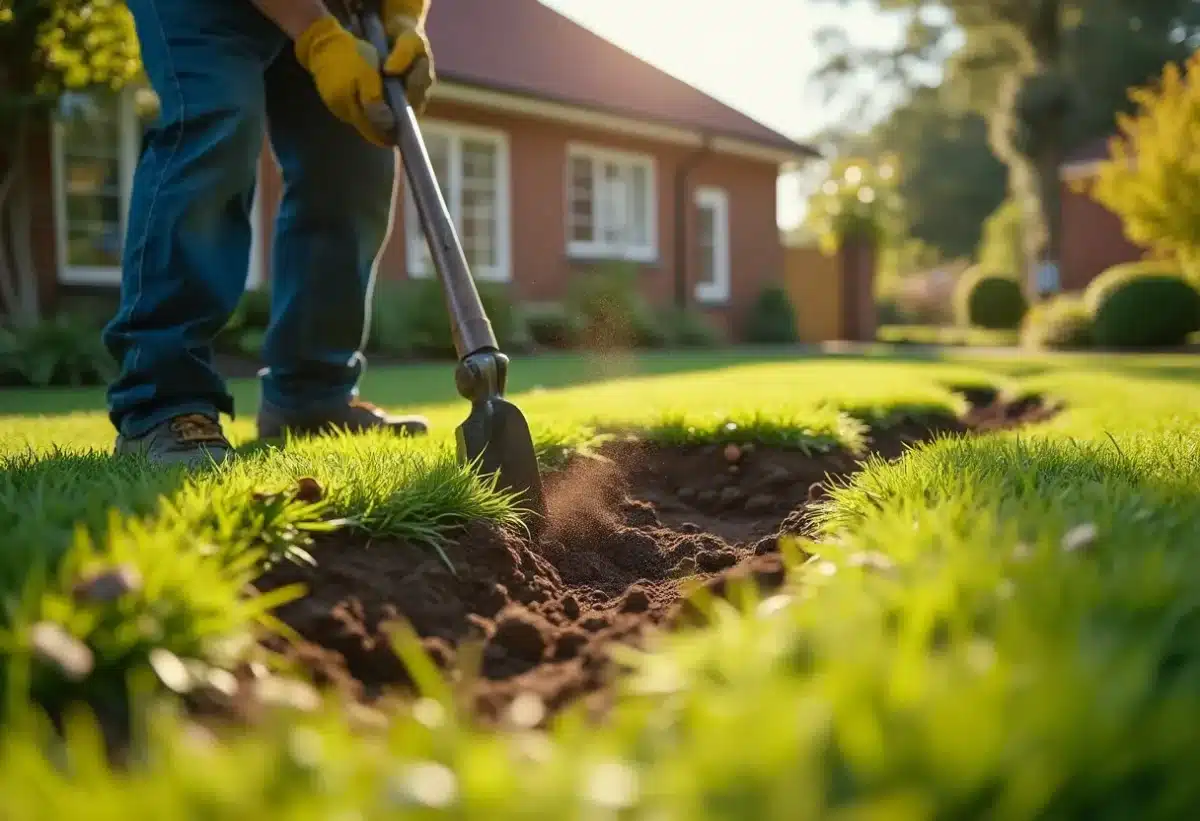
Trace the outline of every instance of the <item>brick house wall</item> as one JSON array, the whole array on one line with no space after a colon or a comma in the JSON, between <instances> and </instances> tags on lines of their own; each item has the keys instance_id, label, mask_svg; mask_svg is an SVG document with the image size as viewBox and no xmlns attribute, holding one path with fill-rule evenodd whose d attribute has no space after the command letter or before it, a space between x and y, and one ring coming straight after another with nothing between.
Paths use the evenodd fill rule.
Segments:
<instances>
[{"instance_id":1,"label":"brick house wall","mask_svg":"<svg viewBox=\"0 0 1200 821\"><path fill-rule=\"evenodd\" d=\"M1139 260L1147 252L1127 238L1120 220L1115 214L1093 199L1086 191L1076 191L1073 182L1064 180L1060 185L1062 228L1061 288L1065 291L1082 291L1098 275L1113 265Z\"/></svg>"},{"instance_id":2,"label":"brick house wall","mask_svg":"<svg viewBox=\"0 0 1200 821\"><path fill-rule=\"evenodd\" d=\"M507 134L510 170L512 283L517 300L548 301L564 297L571 275L586 263L568 258L566 237L567 145L580 140L604 148L649 154L654 157L657 213L657 261L641 265L643 292L655 304L670 304L675 291L676 172L682 163L694 162L688 177L688 237L694 236L692 192L697 186L717 186L727 192L731 273L729 302L702 307L716 323L734 336L740 333L742 319L764 285L783 281L783 248L776 220L777 167L773 163L709 152L696 162L696 149L480 109L435 100L429 107L428 118L501 130ZM395 224L381 267L381 277L395 279L406 277L404 193L400 189L395 206ZM264 230L263 254L269 254L269 233L280 191L280 178L268 154L260 165ZM695 266L688 258L689 278Z\"/></svg>"}]
</instances>

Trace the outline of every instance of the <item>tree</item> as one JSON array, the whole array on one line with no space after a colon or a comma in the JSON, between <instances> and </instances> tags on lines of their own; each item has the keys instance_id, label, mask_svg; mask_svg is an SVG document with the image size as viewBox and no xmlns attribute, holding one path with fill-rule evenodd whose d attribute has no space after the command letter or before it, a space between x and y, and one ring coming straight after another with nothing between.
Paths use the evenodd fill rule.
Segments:
<instances>
[{"instance_id":1,"label":"tree","mask_svg":"<svg viewBox=\"0 0 1200 821\"><path fill-rule=\"evenodd\" d=\"M944 67L949 92L967 100L988 114L992 149L1010 169L1009 182L1014 198L1025 210L1026 258L1057 261L1060 255L1059 171L1065 152L1088 130L1109 130L1119 105L1112 90L1136 84L1193 44L1200 19L1200 5L1190 0L872 0L880 10L907 15L907 37L892 50L844 50L831 56L821 76L836 81L872 68L888 81L914 87L935 84L921 78L934 64ZM826 35L822 43L844 42Z\"/></svg>"},{"instance_id":2,"label":"tree","mask_svg":"<svg viewBox=\"0 0 1200 821\"><path fill-rule=\"evenodd\" d=\"M822 250L831 254L848 241L865 241L877 246L883 246L903 235L903 208L897 189L899 170L893 157L876 162L862 157L843 157L833 162L828 176L817 192L809 198L805 224L816 234Z\"/></svg>"},{"instance_id":3,"label":"tree","mask_svg":"<svg viewBox=\"0 0 1200 821\"><path fill-rule=\"evenodd\" d=\"M907 101L896 108L890 116L871 130L867 138L875 155L891 154L901 157L905 171L898 190L904 202L909 232L912 238L936 249L945 259L971 256L980 240L982 223L1004 199L1007 187L1007 170L989 148L987 122L975 112L955 107L941 88L921 88L913 91Z\"/></svg>"},{"instance_id":4,"label":"tree","mask_svg":"<svg viewBox=\"0 0 1200 821\"><path fill-rule=\"evenodd\" d=\"M1136 114L1120 116L1120 136L1110 143L1111 159L1102 164L1091 194L1122 219L1126 233L1132 240L1178 260L1193 279L1200 273L1200 88L1200 53L1189 59L1184 69L1172 63L1163 70L1160 83L1134 90L1131 95L1138 107Z\"/></svg>"},{"instance_id":5,"label":"tree","mask_svg":"<svg viewBox=\"0 0 1200 821\"><path fill-rule=\"evenodd\" d=\"M31 181L29 171L30 145L36 130L49 119L62 92L102 85L118 89L140 72L139 51L132 19L124 3L113 0L0 0L0 305L16 324L31 324L39 318L38 279L32 251Z\"/></svg>"}]
</instances>

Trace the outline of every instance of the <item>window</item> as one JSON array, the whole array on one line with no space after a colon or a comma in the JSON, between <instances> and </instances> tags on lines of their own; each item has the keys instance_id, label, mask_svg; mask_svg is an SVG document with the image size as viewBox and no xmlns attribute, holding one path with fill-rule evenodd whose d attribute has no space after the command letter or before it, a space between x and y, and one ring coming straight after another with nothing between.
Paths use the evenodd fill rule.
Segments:
<instances>
[{"instance_id":1,"label":"window","mask_svg":"<svg viewBox=\"0 0 1200 821\"><path fill-rule=\"evenodd\" d=\"M139 156L143 132L157 114L158 100L150 88L135 87L118 93L91 91L66 93L61 96L54 131L54 162L56 225L60 282L68 284L117 285L120 281L120 270L133 177ZM252 256L247 282L252 285L261 280L261 233L258 216L259 199L256 192Z\"/></svg>"},{"instance_id":2,"label":"window","mask_svg":"<svg viewBox=\"0 0 1200 821\"><path fill-rule=\"evenodd\" d=\"M504 134L488 129L423 122L422 132L437 180L460 238L467 261L473 275L480 280L506 281L510 278L508 146ZM432 260L412 195L406 185L405 210L409 273L416 278L434 275Z\"/></svg>"},{"instance_id":3,"label":"window","mask_svg":"<svg viewBox=\"0 0 1200 821\"><path fill-rule=\"evenodd\" d=\"M573 256L614 258L645 262L654 261L656 254L654 165L652 158L577 145L569 147L567 173L568 253Z\"/></svg>"},{"instance_id":4,"label":"window","mask_svg":"<svg viewBox=\"0 0 1200 821\"><path fill-rule=\"evenodd\" d=\"M697 301L710 303L728 301L730 294L730 263L728 201L726 193L721 188L698 188L695 194L695 237L697 268L695 294Z\"/></svg>"}]
</instances>

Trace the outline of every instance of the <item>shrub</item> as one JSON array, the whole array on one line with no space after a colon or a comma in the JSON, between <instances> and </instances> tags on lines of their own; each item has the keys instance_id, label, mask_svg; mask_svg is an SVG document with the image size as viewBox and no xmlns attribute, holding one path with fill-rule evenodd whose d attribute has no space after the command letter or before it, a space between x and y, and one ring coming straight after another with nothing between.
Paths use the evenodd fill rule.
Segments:
<instances>
[{"instance_id":1,"label":"shrub","mask_svg":"<svg viewBox=\"0 0 1200 821\"><path fill-rule=\"evenodd\" d=\"M1082 297L1074 294L1061 294L1031 307L1023 320L1020 335L1021 345L1036 349L1077 349L1089 347L1093 342L1092 317Z\"/></svg>"},{"instance_id":2,"label":"shrub","mask_svg":"<svg viewBox=\"0 0 1200 821\"><path fill-rule=\"evenodd\" d=\"M1091 282L1085 293L1085 303L1093 319L1095 341L1102 346L1124 348L1171 346L1184 343L1189 335L1200 327L1200 294L1180 273L1163 263L1149 261L1113 266Z\"/></svg>"},{"instance_id":3,"label":"shrub","mask_svg":"<svg viewBox=\"0 0 1200 821\"><path fill-rule=\"evenodd\" d=\"M584 320L563 303L527 303L519 309L529 336L536 345L558 349L570 349L579 345L585 331Z\"/></svg>"},{"instance_id":4,"label":"shrub","mask_svg":"<svg viewBox=\"0 0 1200 821\"><path fill-rule=\"evenodd\" d=\"M955 314L960 325L996 330L1013 330L1019 327L1027 309L1027 303L1020 284L1015 278L989 272L977 267L965 273L957 284L955 294Z\"/></svg>"},{"instance_id":5,"label":"shrub","mask_svg":"<svg viewBox=\"0 0 1200 821\"><path fill-rule=\"evenodd\" d=\"M762 290L751 309L747 318L745 336L748 342L759 344L786 344L795 343L799 339L794 310L783 286L771 285Z\"/></svg>"},{"instance_id":6,"label":"shrub","mask_svg":"<svg viewBox=\"0 0 1200 821\"><path fill-rule=\"evenodd\" d=\"M571 278L566 307L581 318L584 324L583 343L588 347L602 349L626 348L637 346L658 347L666 343L665 337L658 328L653 313L640 293L637 266L629 263L608 262L600 264L592 270L579 272Z\"/></svg>"},{"instance_id":7,"label":"shrub","mask_svg":"<svg viewBox=\"0 0 1200 821\"><path fill-rule=\"evenodd\" d=\"M384 320L385 332L390 342L400 352L452 358L455 354L449 314L440 280L435 277L399 282L388 289L385 296L386 302L373 310L378 312L381 308L390 312L388 320ZM517 318L507 288L501 283L476 282L476 288L500 347L506 348L513 339L524 335L516 332ZM394 322L404 322L404 330L396 326Z\"/></svg>"},{"instance_id":8,"label":"shrub","mask_svg":"<svg viewBox=\"0 0 1200 821\"><path fill-rule=\"evenodd\" d=\"M104 384L114 375L114 364L102 341L101 328L92 318L60 313L56 317L6 331L0 327L0 385L41 387L56 386L88 386Z\"/></svg>"},{"instance_id":9,"label":"shrub","mask_svg":"<svg viewBox=\"0 0 1200 821\"><path fill-rule=\"evenodd\" d=\"M719 346L725 342L723 334L708 318L703 312L692 309L681 309L673 307L659 312L658 321L671 345L688 348L710 348Z\"/></svg>"}]
</instances>

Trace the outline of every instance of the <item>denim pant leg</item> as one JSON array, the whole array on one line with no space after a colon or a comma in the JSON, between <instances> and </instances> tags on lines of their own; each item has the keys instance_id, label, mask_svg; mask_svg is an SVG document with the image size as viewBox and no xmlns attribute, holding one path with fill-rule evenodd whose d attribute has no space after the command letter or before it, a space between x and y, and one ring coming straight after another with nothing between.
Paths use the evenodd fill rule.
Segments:
<instances>
[{"instance_id":1,"label":"denim pant leg","mask_svg":"<svg viewBox=\"0 0 1200 821\"><path fill-rule=\"evenodd\" d=\"M286 43L284 36L250 2L226 0L129 0L149 81L160 100L160 117L148 132L133 181L122 267L120 307L104 333L104 343L121 368L108 393L110 418L120 433L136 437L170 417L186 412L233 414L233 400L212 361L212 341L232 313L243 291L248 270L251 229L249 218L259 155L265 130L264 69Z\"/></svg>"},{"instance_id":2,"label":"denim pant leg","mask_svg":"<svg viewBox=\"0 0 1200 821\"><path fill-rule=\"evenodd\" d=\"M272 320L264 344L265 373L262 384L263 400L283 410L319 410L322 406L342 403L355 395L364 360L361 351L366 335L375 270L391 229L396 154L393 149L376 147L330 113L318 95L314 83L289 50L282 51L266 72L268 131L283 179L283 192L274 232L271 271Z\"/></svg>"}]
</instances>

